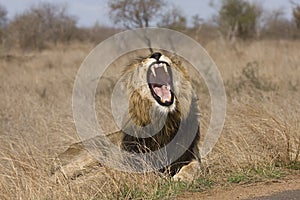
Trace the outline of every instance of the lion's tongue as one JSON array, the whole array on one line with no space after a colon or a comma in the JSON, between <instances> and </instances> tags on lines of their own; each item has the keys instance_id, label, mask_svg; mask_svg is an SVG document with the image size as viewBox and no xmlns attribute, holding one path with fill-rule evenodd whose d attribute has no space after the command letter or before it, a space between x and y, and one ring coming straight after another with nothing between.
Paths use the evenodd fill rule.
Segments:
<instances>
[{"instance_id":1,"label":"lion's tongue","mask_svg":"<svg viewBox=\"0 0 300 200\"><path fill-rule=\"evenodd\" d=\"M170 86L163 85L160 87L155 87L153 88L155 93L161 98L161 102L166 103L164 102L171 101L171 97Z\"/></svg>"}]
</instances>

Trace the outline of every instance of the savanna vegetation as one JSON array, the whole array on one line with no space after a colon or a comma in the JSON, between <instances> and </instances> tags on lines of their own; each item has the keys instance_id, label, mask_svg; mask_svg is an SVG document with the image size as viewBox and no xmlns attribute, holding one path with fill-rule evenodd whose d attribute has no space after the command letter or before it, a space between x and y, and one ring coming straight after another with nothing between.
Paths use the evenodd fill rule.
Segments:
<instances>
[{"instance_id":1,"label":"savanna vegetation","mask_svg":"<svg viewBox=\"0 0 300 200\"><path fill-rule=\"evenodd\" d=\"M300 74L299 5L293 4L293 17L289 20L283 17L283 12L278 10L268 14L264 12L263 7L243 0L224 0L219 7L219 11L209 22L196 16L189 19L175 6L168 10L161 6L165 1L158 0L156 4L148 5L149 0L140 0L130 1L109 1L110 15L119 27L104 27L98 24L92 27L84 28L76 26L76 18L68 14L66 6L45 3L33 6L11 19L7 19L7 12L4 6L0 6L0 95L0 199L169 199L186 192L201 192L217 186L225 187L229 185L261 182L268 180L276 180L288 175L299 175L300 163ZM205 48L220 70L227 94L227 115L223 131L219 140L212 152L202 160L202 170L192 183L176 182L157 173L135 174L120 172L104 166L98 167L91 173L84 174L72 180L53 176L51 171L55 157L62 152L72 143L80 140L76 132L72 114L72 90L77 71L84 59L96 44L113 34L127 28L146 27L156 25L181 31L198 41ZM96 93L103 98L96 98L97 117L110 128L109 108L103 110L101 101L110 102L110 95L120 72L108 71ZM210 96L203 80L193 74L191 78L200 102L202 140L209 125L210 115ZM140 6L153 6L152 12L159 13L160 18L145 18L149 9L143 10ZM132 2L127 13L119 13L121 8L128 6L128 2ZM133 22L131 14L136 9L141 12ZM123 21L118 18L121 14L128 16Z\"/></svg>"}]
</instances>

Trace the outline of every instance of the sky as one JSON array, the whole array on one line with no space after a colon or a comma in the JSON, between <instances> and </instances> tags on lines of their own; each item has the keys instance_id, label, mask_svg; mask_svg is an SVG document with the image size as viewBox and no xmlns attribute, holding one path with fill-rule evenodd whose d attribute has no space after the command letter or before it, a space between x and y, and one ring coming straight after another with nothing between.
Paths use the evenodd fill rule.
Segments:
<instances>
[{"instance_id":1,"label":"sky","mask_svg":"<svg viewBox=\"0 0 300 200\"><path fill-rule=\"evenodd\" d=\"M106 25L111 26L113 25L108 16L109 10L107 4L108 0L0 0L0 5L4 6L8 12L8 17L9 19L13 18L16 14L21 13L32 5L38 4L40 2L50 2L52 3L66 5L68 9L68 13L76 17L78 21L78 26L84 27L93 26L97 22L102 25ZM217 13L218 7L222 0L168 0L166 1L182 9L182 13L189 19L194 15L198 14L200 18L207 20ZM286 18L292 18L292 7L289 0L247 0L249 1L258 3L262 5L267 12L278 9L283 9ZM293 0L293 2L300 4L300 0ZM210 2L213 2L214 6L210 6Z\"/></svg>"}]
</instances>

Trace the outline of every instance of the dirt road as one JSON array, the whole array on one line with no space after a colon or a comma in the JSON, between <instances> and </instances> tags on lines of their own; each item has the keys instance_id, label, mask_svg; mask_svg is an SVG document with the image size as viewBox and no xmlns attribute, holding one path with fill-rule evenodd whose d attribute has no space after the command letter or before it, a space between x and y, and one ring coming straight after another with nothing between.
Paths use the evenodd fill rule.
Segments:
<instances>
[{"instance_id":1,"label":"dirt road","mask_svg":"<svg viewBox=\"0 0 300 200\"><path fill-rule=\"evenodd\" d=\"M299 200L300 198L300 190L293 190L291 191L286 191L278 193L275 194L270 196L260 197L249 199L250 200Z\"/></svg>"},{"instance_id":2,"label":"dirt road","mask_svg":"<svg viewBox=\"0 0 300 200\"><path fill-rule=\"evenodd\" d=\"M300 200L300 174L295 175L290 175L279 180L272 180L268 182L257 183L253 184L239 185L232 185L225 187L215 188L204 192L198 193L188 193L181 195L176 199L190 199L219 200L233 200L237 199L258 200L267 200L272 199L276 200L277 199L291 200L295 199L296 200Z\"/></svg>"}]
</instances>

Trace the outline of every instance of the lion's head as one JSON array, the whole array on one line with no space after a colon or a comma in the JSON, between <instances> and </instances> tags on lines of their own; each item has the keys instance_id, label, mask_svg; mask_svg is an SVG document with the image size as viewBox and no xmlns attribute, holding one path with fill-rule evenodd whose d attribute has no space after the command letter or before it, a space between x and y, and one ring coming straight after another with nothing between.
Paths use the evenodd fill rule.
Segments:
<instances>
[{"instance_id":1,"label":"lion's head","mask_svg":"<svg viewBox=\"0 0 300 200\"><path fill-rule=\"evenodd\" d=\"M181 65L178 58L173 56L169 57L159 52L155 52L147 57L138 60L126 68L124 72L124 91L126 91L131 103L135 107L137 106L147 110L154 108L165 114L174 112L176 109L180 109L180 112L183 117L186 117L189 111L192 97L192 87L185 69ZM138 116L139 119L146 118L143 116Z\"/></svg>"}]
</instances>

